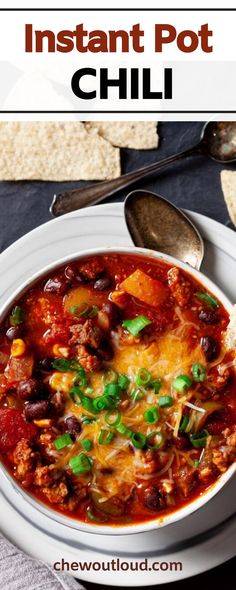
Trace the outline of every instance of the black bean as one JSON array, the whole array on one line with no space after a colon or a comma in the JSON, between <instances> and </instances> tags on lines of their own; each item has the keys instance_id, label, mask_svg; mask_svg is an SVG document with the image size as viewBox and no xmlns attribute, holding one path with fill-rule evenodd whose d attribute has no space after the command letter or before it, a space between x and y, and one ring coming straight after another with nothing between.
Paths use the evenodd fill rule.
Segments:
<instances>
[{"instance_id":1,"label":"black bean","mask_svg":"<svg viewBox=\"0 0 236 590\"><path fill-rule=\"evenodd\" d=\"M71 265L67 265L64 272L66 278L72 281L74 281L76 278L76 273L75 268Z\"/></svg>"},{"instance_id":2,"label":"black bean","mask_svg":"<svg viewBox=\"0 0 236 590\"><path fill-rule=\"evenodd\" d=\"M110 320L112 328L113 327L118 323L120 316L120 311L118 307L112 302L111 301L107 301L103 306L102 309L108 316Z\"/></svg>"},{"instance_id":3,"label":"black bean","mask_svg":"<svg viewBox=\"0 0 236 590\"><path fill-rule=\"evenodd\" d=\"M58 391L52 395L50 399L50 403L52 412L58 415L60 415L64 410L65 405L65 401L63 396L61 392Z\"/></svg>"},{"instance_id":4,"label":"black bean","mask_svg":"<svg viewBox=\"0 0 236 590\"><path fill-rule=\"evenodd\" d=\"M35 379L34 378L30 378L30 379L22 381L18 384L17 390L17 394L19 398L25 401L38 398L39 397L41 397L44 388L42 384Z\"/></svg>"},{"instance_id":5,"label":"black bean","mask_svg":"<svg viewBox=\"0 0 236 590\"><path fill-rule=\"evenodd\" d=\"M41 401L27 403L25 406L24 413L25 411L25 417L28 421L36 419L41 419L45 418L49 415L50 411L50 405L48 401L46 400L39 400Z\"/></svg>"},{"instance_id":6,"label":"black bean","mask_svg":"<svg viewBox=\"0 0 236 590\"><path fill-rule=\"evenodd\" d=\"M77 283L83 283L84 281L82 277L79 273L75 266L69 265L67 265L64 272L66 278L69 282L74 284Z\"/></svg>"},{"instance_id":7,"label":"black bean","mask_svg":"<svg viewBox=\"0 0 236 590\"><path fill-rule=\"evenodd\" d=\"M96 353L98 357L105 361L108 361L112 359L114 354L111 344L106 340L103 340L100 346L96 349Z\"/></svg>"},{"instance_id":8,"label":"black bean","mask_svg":"<svg viewBox=\"0 0 236 590\"><path fill-rule=\"evenodd\" d=\"M42 359L41 359L38 364L38 368L41 370L45 372L49 372L53 370L53 361L55 360L54 358L46 357Z\"/></svg>"},{"instance_id":9,"label":"black bean","mask_svg":"<svg viewBox=\"0 0 236 590\"><path fill-rule=\"evenodd\" d=\"M162 509L162 501L161 496L158 490L155 486L149 486L144 492L144 504L149 510L156 511L160 510L161 507Z\"/></svg>"},{"instance_id":10,"label":"black bean","mask_svg":"<svg viewBox=\"0 0 236 590\"><path fill-rule=\"evenodd\" d=\"M206 311L202 310L201 312L200 310L199 316L198 316L201 321L207 324L217 324L219 321L219 317L212 311Z\"/></svg>"},{"instance_id":11,"label":"black bean","mask_svg":"<svg viewBox=\"0 0 236 590\"><path fill-rule=\"evenodd\" d=\"M15 326L9 327L6 333L8 340L12 341L21 337L23 332L23 326L19 325L20 326Z\"/></svg>"},{"instance_id":12,"label":"black bean","mask_svg":"<svg viewBox=\"0 0 236 590\"><path fill-rule=\"evenodd\" d=\"M205 355L207 361L210 362L216 359L219 353L219 348L218 344L215 339L211 336L205 336L201 338L201 347Z\"/></svg>"},{"instance_id":13,"label":"black bean","mask_svg":"<svg viewBox=\"0 0 236 590\"><path fill-rule=\"evenodd\" d=\"M68 287L68 283L65 279L57 277L53 277L55 278L49 278L44 287L44 291L47 292L51 293L55 293L59 295L64 295Z\"/></svg>"},{"instance_id":14,"label":"black bean","mask_svg":"<svg viewBox=\"0 0 236 590\"><path fill-rule=\"evenodd\" d=\"M111 286L111 281L109 277L104 276L96 280L94 284L94 289L101 291L103 291L107 289Z\"/></svg>"},{"instance_id":15,"label":"black bean","mask_svg":"<svg viewBox=\"0 0 236 590\"><path fill-rule=\"evenodd\" d=\"M71 415L64 420L62 425L63 429L63 431L75 436L77 434L81 432L81 425L77 418L73 415Z\"/></svg>"}]
</instances>

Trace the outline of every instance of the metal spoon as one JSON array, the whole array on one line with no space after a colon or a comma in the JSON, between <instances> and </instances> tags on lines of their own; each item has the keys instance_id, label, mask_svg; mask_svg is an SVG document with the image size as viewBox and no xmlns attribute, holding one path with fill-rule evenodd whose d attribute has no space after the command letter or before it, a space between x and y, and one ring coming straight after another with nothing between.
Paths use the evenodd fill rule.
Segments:
<instances>
[{"instance_id":1,"label":"metal spoon","mask_svg":"<svg viewBox=\"0 0 236 590\"><path fill-rule=\"evenodd\" d=\"M173 256L199 270L204 256L204 245L201 236L196 228L184 213L170 202L159 195L145 190L139 190L130 192L125 201L125 217L128 229L135 245L136 246L160 251L161 252Z\"/></svg>"},{"instance_id":2,"label":"metal spoon","mask_svg":"<svg viewBox=\"0 0 236 590\"><path fill-rule=\"evenodd\" d=\"M202 131L199 143L193 147L184 151L163 159L137 170L119 177L113 180L98 183L77 189L72 190L55 195L51 206L50 211L55 217L69 212L75 210L98 203L122 189L144 178L152 175L160 169L179 160L194 154L203 154L219 162L230 163L236 161L236 121L234 122L210 122L205 124Z\"/></svg>"}]
</instances>

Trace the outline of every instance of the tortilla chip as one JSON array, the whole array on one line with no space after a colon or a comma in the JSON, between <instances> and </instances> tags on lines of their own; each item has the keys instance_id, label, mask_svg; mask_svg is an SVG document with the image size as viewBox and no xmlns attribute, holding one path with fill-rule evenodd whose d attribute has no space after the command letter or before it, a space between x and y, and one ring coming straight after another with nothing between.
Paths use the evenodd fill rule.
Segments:
<instances>
[{"instance_id":1,"label":"tortilla chip","mask_svg":"<svg viewBox=\"0 0 236 590\"><path fill-rule=\"evenodd\" d=\"M129 122L98 122L86 122L85 125L90 132L97 133L115 146L134 149L154 149L158 147L157 122L135 122L137 121Z\"/></svg>"},{"instance_id":2,"label":"tortilla chip","mask_svg":"<svg viewBox=\"0 0 236 590\"><path fill-rule=\"evenodd\" d=\"M225 338L225 342L227 349L231 349L236 350L236 306L235 304L232 311L230 314L230 321L227 327Z\"/></svg>"},{"instance_id":3,"label":"tortilla chip","mask_svg":"<svg viewBox=\"0 0 236 590\"><path fill-rule=\"evenodd\" d=\"M115 178L120 175L120 151L101 137L87 132L82 122L0 122L0 180L44 180L57 181L102 180Z\"/></svg>"},{"instance_id":4,"label":"tortilla chip","mask_svg":"<svg viewBox=\"0 0 236 590\"><path fill-rule=\"evenodd\" d=\"M236 171L224 170L221 173L221 184L224 197L230 216L234 224L236 225Z\"/></svg>"}]
</instances>

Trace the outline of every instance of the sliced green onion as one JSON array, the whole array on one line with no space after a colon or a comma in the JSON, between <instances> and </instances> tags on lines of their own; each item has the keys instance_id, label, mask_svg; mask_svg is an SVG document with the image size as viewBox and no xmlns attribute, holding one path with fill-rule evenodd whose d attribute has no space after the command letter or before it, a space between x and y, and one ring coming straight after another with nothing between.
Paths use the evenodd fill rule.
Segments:
<instances>
[{"instance_id":1,"label":"sliced green onion","mask_svg":"<svg viewBox=\"0 0 236 590\"><path fill-rule=\"evenodd\" d=\"M94 515L93 511L91 507L90 506L87 510L87 515L90 520L96 522L105 522L107 521L107 517L106 515L101 513L101 516L98 517Z\"/></svg>"},{"instance_id":2,"label":"sliced green onion","mask_svg":"<svg viewBox=\"0 0 236 590\"><path fill-rule=\"evenodd\" d=\"M108 396L103 395L95 398L94 397L93 403L93 407L96 412L99 412L104 410L113 408L115 404L115 400L110 396Z\"/></svg>"},{"instance_id":3,"label":"sliced green onion","mask_svg":"<svg viewBox=\"0 0 236 590\"><path fill-rule=\"evenodd\" d=\"M195 448L200 448L205 446L206 444L207 438L209 435L208 431L206 430L205 430L198 432L190 435L190 437L189 437L192 444Z\"/></svg>"},{"instance_id":4,"label":"sliced green onion","mask_svg":"<svg viewBox=\"0 0 236 590\"><path fill-rule=\"evenodd\" d=\"M201 301L202 301L207 305L212 308L215 309L219 308L220 305L219 302L214 296L207 292L203 292L200 291L196 292L195 291L195 296Z\"/></svg>"},{"instance_id":5,"label":"sliced green onion","mask_svg":"<svg viewBox=\"0 0 236 590\"><path fill-rule=\"evenodd\" d=\"M9 318L10 325L12 326L16 326L22 324L24 320L24 312L22 308L20 306L16 305L13 309Z\"/></svg>"},{"instance_id":6,"label":"sliced green onion","mask_svg":"<svg viewBox=\"0 0 236 590\"><path fill-rule=\"evenodd\" d=\"M79 318L80 317L90 318L94 318L97 314L99 310L97 306L93 305L94 306L89 306L89 304L85 302L84 302L77 306L72 306L70 309L70 314L75 317Z\"/></svg>"},{"instance_id":7,"label":"sliced green onion","mask_svg":"<svg viewBox=\"0 0 236 590\"><path fill-rule=\"evenodd\" d=\"M133 319L122 321L122 326L128 330L133 336L137 336L141 330L145 329L144 328L152 323L146 316L142 315L140 315Z\"/></svg>"},{"instance_id":8,"label":"sliced green onion","mask_svg":"<svg viewBox=\"0 0 236 590\"><path fill-rule=\"evenodd\" d=\"M59 358L56 358L53 362L52 364L53 368L57 370L58 371L65 372L69 371L71 366L71 362L70 360L63 357Z\"/></svg>"},{"instance_id":9,"label":"sliced green onion","mask_svg":"<svg viewBox=\"0 0 236 590\"><path fill-rule=\"evenodd\" d=\"M157 423L160 417L159 414L158 409L155 407L157 406L151 406L145 411L143 416L145 421L149 424L153 424Z\"/></svg>"},{"instance_id":10,"label":"sliced green onion","mask_svg":"<svg viewBox=\"0 0 236 590\"><path fill-rule=\"evenodd\" d=\"M88 317L90 318L94 318L98 313L99 309L96 305L93 305L90 309L88 313Z\"/></svg>"},{"instance_id":11,"label":"sliced green onion","mask_svg":"<svg viewBox=\"0 0 236 590\"><path fill-rule=\"evenodd\" d=\"M92 467L92 459L83 452L69 460L69 465L72 471L75 475L81 475L86 473L90 471Z\"/></svg>"},{"instance_id":12,"label":"sliced green onion","mask_svg":"<svg viewBox=\"0 0 236 590\"><path fill-rule=\"evenodd\" d=\"M70 398L75 405L81 405L81 400L77 392L70 390L69 394Z\"/></svg>"},{"instance_id":13,"label":"sliced green onion","mask_svg":"<svg viewBox=\"0 0 236 590\"><path fill-rule=\"evenodd\" d=\"M187 375L180 375L176 377L177 378L173 381L172 385L175 390L181 393L183 393L188 390L191 386L192 385L192 381L190 377Z\"/></svg>"},{"instance_id":14,"label":"sliced green onion","mask_svg":"<svg viewBox=\"0 0 236 590\"><path fill-rule=\"evenodd\" d=\"M183 415L180 423L180 427L179 428L180 432L185 432L189 422L189 417L185 415L184 417Z\"/></svg>"},{"instance_id":15,"label":"sliced green onion","mask_svg":"<svg viewBox=\"0 0 236 590\"><path fill-rule=\"evenodd\" d=\"M77 317L86 316L89 309L89 304L85 302L84 302L79 305L79 306L77 305L71 306L70 310L70 314L75 317Z\"/></svg>"},{"instance_id":16,"label":"sliced green onion","mask_svg":"<svg viewBox=\"0 0 236 590\"><path fill-rule=\"evenodd\" d=\"M131 394L131 396L133 400L133 401L137 401L141 400L144 396L143 392L139 389L134 389Z\"/></svg>"},{"instance_id":17,"label":"sliced green onion","mask_svg":"<svg viewBox=\"0 0 236 590\"><path fill-rule=\"evenodd\" d=\"M73 380L73 384L83 388L86 386L87 382L87 378L86 378L84 369L82 369L78 371L74 379Z\"/></svg>"},{"instance_id":18,"label":"sliced green onion","mask_svg":"<svg viewBox=\"0 0 236 590\"><path fill-rule=\"evenodd\" d=\"M200 462L199 460L194 460L194 467L198 467Z\"/></svg>"},{"instance_id":19,"label":"sliced green onion","mask_svg":"<svg viewBox=\"0 0 236 590\"><path fill-rule=\"evenodd\" d=\"M82 416L81 418L81 422L86 425L87 424L89 424L94 422L98 419L94 417Z\"/></svg>"},{"instance_id":20,"label":"sliced green onion","mask_svg":"<svg viewBox=\"0 0 236 590\"><path fill-rule=\"evenodd\" d=\"M77 359L71 359L70 362L70 370L73 371L84 371L84 370L80 365Z\"/></svg>"},{"instance_id":21,"label":"sliced green onion","mask_svg":"<svg viewBox=\"0 0 236 590\"><path fill-rule=\"evenodd\" d=\"M133 432L131 437L131 441L134 447L139 449L144 447L146 443L146 436L139 432Z\"/></svg>"},{"instance_id":22,"label":"sliced green onion","mask_svg":"<svg viewBox=\"0 0 236 590\"><path fill-rule=\"evenodd\" d=\"M62 372L66 372L70 370L73 371L77 371L80 375L84 375L85 378L85 372L83 368L81 367L76 359L68 359L63 357L59 357L53 360L52 366L57 370Z\"/></svg>"},{"instance_id":23,"label":"sliced green onion","mask_svg":"<svg viewBox=\"0 0 236 590\"><path fill-rule=\"evenodd\" d=\"M173 398L170 396L160 396L157 401L160 407L169 407L173 405Z\"/></svg>"},{"instance_id":24,"label":"sliced green onion","mask_svg":"<svg viewBox=\"0 0 236 590\"><path fill-rule=\"evenodd\" d=\"M57 450L60 450L72 444L73 442L71 437L69 433L65 433L62 435L54 440L54 445Z\"/></svg>"},{"instance_id":25,"label":"sliced green onion","mask_svg":"<svg viewBox=\"0 0 236 590\"><path fill-rule=\"evenodd\" d=\"M153 379L148 383L147 388L149 390L154 389L154 391L155 395L159 394L160 389L162 385L162 383L161 379Z\"/></svg>"},{"instance_id":26,"label":"sliced green onion","mask_svg":"<svg viewBox=\"0 0 236 590\"><path fill-rule=\"evenodd\" d=\"M206 372L204 368L201 364L197 364L197 363L192 365L192 372L193 378L195 382L202 382L205 380L206 376Z\"/></svg>"},{"instance_id":27,"label":"sliced green onion","mask_svg":"<svg viewBox=\"0 0 236 590\"><path fill-rule=\"evenodd\" d=\"M118 376L118 384L121 389L122 390L126 390L128 387L130 383L130 379L126 375L122 374Z\"/></svg>"},{"instance_id":28,"label":"sliced green onion","mask_svg":"<svg viewBox=\"0 0 236 590\"><path fill-rule=\"evenodd\" d=\"M111 442L115 435L115 433L111 431L109 431L105 429L101 429L98 439L98 443L102 445L107 445Z\"/></svg>"},{"instance_id":29,"label":"sliced green onion","mask_svg":"<svg viewBox=\"0 0 236 590\"><path fill-rule=\"evenodd\" d=\"M121 421L121 412L118 410L108 412L105 416L105 419L106 423L110 426L116 427L120 425Z\"/></svg>"},{"instance_id":30,"label":"sliced green onion","mask_svg":"<svg viewBox=\"0 0 236 590\"><path fill-rule=\"evenodd\" d=\"M111 368L107 370L103 377L103 382L105 385L108 384L112 384L117 383L118 379L118 374Z\"/></svg>"},{"instance_id":31,"label":"sliced green onion","mask_svg":"<svg viewBox=\"0 0 236 590\"><path fill-rule=\"evenodd\" d=\"M128 438L131 438L133 434L133 431L128 428L122 423L121 423L116 426L116 431L125 436Z\"/></svg>"},{"instance_id":32,"label":"sliced green onion","mask_svg":"<svg viewBox=\"0 0 236 590\"><path fill-rule=\"evenodd\" d=\"M161 446L163 442L163 435L158 431L153 431L147 436L146 440L146 444L149 449L159 449ZM154 440L158 437L158 441ZM154 441L152 445L152 440Z\"/></svg>"},{"instance_id":33,"label":"sliced green onion","mask_svg":"<svg viewBox=\"0 0 236 590\"><path fill-rule=\"evenodd\" d=\"M145 386L150 382L151 376L150 372L146 369L145 368L141 368L138 372L136 378L136 384L139 386Z\"/></svg>"},{"instance_id":34,"label":"sliced green onion","mask_svg":"<svg viewBox=\"0 0 236 590\"><path fill-rule=\"evenodd\" d=\"M87 439L83 439L81 442L82 447L87 451L91 451L93 444L92 446L92 442L88 437Z\"/></svg>"},{"instance_id":35,"label":"sliced green onion","mask_svg":"<svg viewBox=\"0 0 236 590\"><path fill-rule=\"evenodd\" d=\"M75 401L74 400L73 396L76 395L79 397L82 407L84 408L91 413L97 413L98 411L94 406L92 398L88 397L83 394L82 393L78 387L73 387L70 391L70 396L73 401Z\"/></svg>"},{"instance_id":36,"label":"sliced green onion","mask_svg":"<svg viewBox=\"0 0 236 590\"><path fill-rule=\"evenodd\" d=\"M110 384L106 384L104 390L103 395L105 396L107 395L117 397L119 398L121 391L121 389L119 385L115 383L108 383Z\"/></svg>"}]
</instances>

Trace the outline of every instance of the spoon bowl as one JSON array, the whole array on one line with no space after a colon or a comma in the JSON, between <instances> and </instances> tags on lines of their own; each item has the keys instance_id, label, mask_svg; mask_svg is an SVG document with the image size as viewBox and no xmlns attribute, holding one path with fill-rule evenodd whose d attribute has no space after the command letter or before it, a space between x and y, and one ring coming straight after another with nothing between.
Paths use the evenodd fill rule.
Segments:
<instances>
[{"instance_id":1,"label":"spoon bowl","mask_svg":"<svg viewBox=\"0 0 236 590\"><path fill-rule=\"evenodd\" d=\"M112 180L97 183L84 187L57 194L54 198L50 208L52 215L57 216L101 202L108 197L125 188L143 179L151 176L159 170L175 162L196 154L203 154L218 162L227 164L236 161L236 121L228 122L211 122L204 124L199 142L195 145L183 151L148 165L144 167L120 176Z\"/></svg>"},{"instance_id":2,"label":"spoon bowl","mask_svg":"<svg viewBox=\"0 0 236 590\"><path fill-rule=\"evenodd\" d=\"M201 152L220 163L231 163L236 161L236 121L230 121L228 122L209 122L204 125L199 146Z\"/></svg>"},{"instance_id":3,"label":"spoon bowl","mask_svg":"<svg viewBox=\"0 0 236 590\"><path fill-rule=\"evenodd\" d=\"M199 270L204 256L204 245L200 234L193 224L184 213L170 202L159 195L145 190L139 190L130 192L125 201L125 218L129 232L135 245L135 246L155 250L174 257L183 262Z\"/></svg>"}]
</instances>

